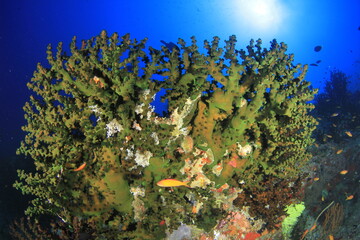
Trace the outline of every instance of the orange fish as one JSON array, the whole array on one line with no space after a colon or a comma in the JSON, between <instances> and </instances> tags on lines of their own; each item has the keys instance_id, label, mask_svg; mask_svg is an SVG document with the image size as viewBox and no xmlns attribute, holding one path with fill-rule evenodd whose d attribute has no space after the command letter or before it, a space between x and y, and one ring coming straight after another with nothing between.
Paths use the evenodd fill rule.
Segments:
<instances>
[{"instance_id":1,"label":"orange fish","mask_svg":"<svg viewBox=\"0 0 360 240\"><path fill-rule=\"evenodd\" d=\"M80 171L85 168L86 164L87 163L84 163L82 164L77 168L72 171L76 171L74 172L79 171Z\"/></svg>"},{"instance_id":2,"label":"orange fish","mask_svg":"<svg viewBox=\"0 0 360 240\"><path fill-rule=\"evenodd\" d=\"M303 234L300 240L303 240L309 231L309 229L306 229Z\"/></svg>"},{"instance_id":3,"label":"orange fish","mask_svg":"<svg viewBox=\"0 0 360 240\"><path fill-rule=\"evenodd\" d=\"M315 222L314 224L310 229L306 229L302 235L303 236L299 239L302 240L303 240L307 234L315 229L317 225L316 224Z\"/></svg>"},{"instance_id":4,"label":"orange fish","mask_svg":"<svg viewBox=\"0 0 360 240\"><path fill-rule=\"evenodd\" d=\"M343 151L343 149L341 149L337 151L336 154L341 154Z\"/></svg>"},{"instance_id":5,"label":"orange fish","mask_svg":"<svg viewBox=\"0 0 360 240\"><path fill-rule=\"evenodd\" d=\"M348 170L343 170L339 172L340 174L344 175L348 173Z\"/></svg>"},{"instance_id":6,"label":"orange fish","mask_svg":"<svg viewBox=\"0 0 360 240\"><path fill-rule=\"evenodd\" d=\"M329 240L334 240L334 239L333 235L329 235L328 238L329 236Z\"/></svg>"},{"instance_id":7,"label":"orange fish","mask_svg":"<svg viewBox=\"0 0 360 240\"><path fill-rule=\"evenodd\" d=\"M176 187L183 186L190 187L187 184L187 182L179 181L181 180L171 179L164 179L157 182L157 184L158 186L163 187Z\"/></svg>"},{"instance_id":8,"label":"orange fish","mask_svg":"<svg viewBox=\"0 0 360 240\"><path fill-rule=\"evenodd\" d=\"M309 231L311 232L312 231L317 227L317 224L315 222L314 224L310 229Z\"/></svg>"},{"instance_id":9,"label":"orange fish","mask_svg":"<svg viewBox=\"0 0 360 240\"><path fill-rule=\"evenodd\" d=\"M192 208L192 213L196 214L197 212L198 214L198 210L196 206L194 205Z\"/></svg>"},{"instance_id":10,"label":"orange fish","mask_svg":"<svg viewBox=\"0 0 360 240\"><path fill-rule=\"evenodd\" d=\"M334 113L330 116L333 117L335 117L339 115L339 113Z\"/></svg>"},{"instance_id":11,"label":"orange fish","mask_svg":"<svg viewBox=\"0 0 360 240\"><path fill-rule=\"evenodd\" d=\"M315 177L314 180L315 181L319 181L320 178L319 177Z\"/></svg>"},{"instance_id":12,"label":"orange fish","mask_svg":"<svg viewBox=\"0 0 360 240\"><path fill-rule=\"evenodd\" d=\"M354 195L349 195L351 196L347 196L346 199L347 200L352 200L354 197Z\"/></svg>"},{"instance_id":13,"label":"orange fish","mask_svg":"<svg viewBox=\"0 0 360 240\"><path fill-rule=\"evenodd\" d=\"M349 131L345 131L345 134L350 137L352 137L353 136L351 132Z\"/></svg>"}]
</instances>

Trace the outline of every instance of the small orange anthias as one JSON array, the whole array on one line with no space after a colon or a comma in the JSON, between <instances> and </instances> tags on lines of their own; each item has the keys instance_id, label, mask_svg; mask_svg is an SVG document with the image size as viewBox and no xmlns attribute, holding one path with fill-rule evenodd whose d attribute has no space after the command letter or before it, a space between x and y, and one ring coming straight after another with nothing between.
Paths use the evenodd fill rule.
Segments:
<instances>
[{"instance_id":1,"label":"small orange anthias","mask_svg":"<svg viewBox=\"0 0 360 240\"><path fill-rule=\"evenodd\" d=\"M352 200L354 197L354 195L350 195L346 197L346 200Z\"/></svg>"},{"instance_id":2,"label":"small orange anthias","mask_svg":"<svg viewBox=\"0 0 360 240\"><path fill-rule=\"evenodd\" d=\"M349 131L345 131L345 134L350 137L352 137L353 136L351 132Z\"/></svg>"},{"instance_id":3,"label":"small orange anthias","mask_svg":"<svg viewBox=\"0 0 360 240\"><path fill-rule=\"evenodd\" d=\"M179 181L181 180L171 179L164 179L157 182L157 184L158 186L163 187L177 187L181 186L190 187L187 184L187 182Z\"/></svg>"},{"instance_id":4,"label":"small orange anthias","mask_svg":"<svg viewBox=\"0 0 360 240\"><path fill-rule=\"evenodd\" d=\"M80 171L85 168L86 164L87 163L84 163L77 168L72 171Z\"/></svg>"}]
</instances>

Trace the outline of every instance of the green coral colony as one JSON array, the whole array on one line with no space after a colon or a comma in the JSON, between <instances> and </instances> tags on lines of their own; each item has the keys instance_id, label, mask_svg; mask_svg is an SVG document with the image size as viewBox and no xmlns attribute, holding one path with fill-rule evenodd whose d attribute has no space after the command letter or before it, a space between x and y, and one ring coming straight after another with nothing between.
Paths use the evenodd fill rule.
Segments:
<instances>
[{"instance_id":1,"label":"green coral colony","mask_svg":"<svg viewBox=\"0 0 360 240\"><path fill-rule=\"evenodd\" d=\"M107 230L119 237L139 237L164 236L165 232L175 230L182 222L208 232L230 212L247 205L253 213L274 212L263 221L275 221L300 187L295 184L301 174L301 168L311 156L306 150L313 141L310 136L317 123L308 113L314 107L310 102L315 92L304 79L307 66L293 65L293 55L286 54L287 46L272 40L270 49L261 48L261 40L251 41L246 51L235 49L236 37L231 35L224 48L219 47L219 38L215 36L212 42L205 41L206 55L200 52L193 36L191 46L179 39L178 46L171 49L164 46L160 50L145 46L146 39L139 42L127 35L120 37L115 33L109 38L104 30L100 35L77 46L75 37L71 44L71 56L65 55L60 42L55 55L49 45L47 53L50 67L38 66L28 87L36 93L25 106L27 125L22 128L27 134L18 151L33 158L36 169L36 173L26 173L22 170L18 171L20 180L14 185L24 193L35 196L26 214L52 214L69 223L74 216L96 223L99 232ZM282 198L273 203L269 197L266 206L256 204L256 194L280 183L284 183L276 191L287 191ZM167 90L161 101L168 101L168 111L159 115L153 105L154 97L162 90ZM161 188L155 184L166 177L186 182L191 187ZM85 168L80 171L73 170L85 163Z\"/></svg>"}]
</instances>

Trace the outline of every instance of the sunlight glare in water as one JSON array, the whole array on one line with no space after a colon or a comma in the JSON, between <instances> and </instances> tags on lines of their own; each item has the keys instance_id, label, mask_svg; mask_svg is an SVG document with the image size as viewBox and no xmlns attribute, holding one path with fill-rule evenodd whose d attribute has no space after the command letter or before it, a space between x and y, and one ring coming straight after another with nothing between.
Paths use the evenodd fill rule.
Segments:
<instances>
[{"instance_id":1,"label":"sunlight glare in water","mask_svg":"<svg viewBox=\"0 0 360 240\"><path fill-rule=\"evenodd\" d=\"M254 0L250 1L246 0L238 0L233 2L237 17L240 16L239 20L241 25L244 25L249 28L255 31L268 32L274 33L278 31L280 27L284 22L285 17L287 12L285 6L278 0Z\"/></svg>"}]
</instances>

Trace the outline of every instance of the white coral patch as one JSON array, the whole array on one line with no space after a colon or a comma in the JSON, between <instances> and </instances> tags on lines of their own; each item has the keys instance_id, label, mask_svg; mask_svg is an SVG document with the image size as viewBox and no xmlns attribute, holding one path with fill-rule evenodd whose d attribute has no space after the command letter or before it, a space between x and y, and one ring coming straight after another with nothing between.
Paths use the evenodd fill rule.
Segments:
<instances>
[{"instance_id":1,"label":"white coral patch","mask_svg":"<svg viewBox=\"0 0 360 240\"><path fill-rule=\"evenodd\" d=\"M102 113L101 109L96 105L93 105L89 106L90 110L98 117L97 120L97 122L101 120L101 117L100 116Z\"/></svg>"},{"instance_id":2,"label":"white coral patch","mask_svg":"<svg viewBox=\"0 0 360 240\"><path fill-rule=\"evenodd\" d=\"M94 112L96 114L102 114L102 112L100 108L96 105L92 105L88 107L92 110L90 111Z\"/></svg>"},{"instance_id":3,"label":"white coral patch","mask_svg":"<svg viewBox=\"0 0 360 240\"><path fill-rule=\"evenodd\" d=\"M221 160L221 162L217 164L212 168L212 172L217 176L219 176L221 173L223 169L223 163Z\"/></svg>"},{"instance_id":4,"label":"white coral patch","mask_svg":"<svg viewBox=\"0 0 360 240\"><path fill-rule=\"evenodd\" d=\"M211 184L211 180L204 175L205 174L200 173L198 174L197 175L195 180L191 182L190 187L193 188L198 187L204 189L208 186L207 185Z\"/></svg>"},{"instance_id":5,"label":"white coral patch","mask_svg":"<svg viewBox=\"0 0 360 240\"><path fill-rule=\"evenodd\" d=\"M132 203L132 205L134 213L134 220L137 222L141 221L146 218L145 211L146 213L146 208L144 202L138 197L144 197L145 195L145 190L142 188L136 187L132 187L130 191L134 195L134 199Z\"/></svg>"},{"instance_id":6,"label":"white coral patch","mask_svg":"<svg viewBox=\"0 0 360 240\"><path fill-rule=\"evenodd\" d=\"M150 136L154 139L155 145L158 145L159 143L159 138L156 132L152 132Z\"/></svg>"},{"instance_id":7,"label":"white coral patch","mask_svg":"<svg viewBox=\"0 0 360 240\"><path fill-rule=\"evenodd\" d=\"M137 196L144 197L145 195L145 189L140 187L131 187L130 191L134 196L135 197L139 197Z\"/></svg>"},{"instance_id":8,"label":"white coral patch","mask_svg":"<svg viewBox=\"0 0 360 240\"><path fill-rule=\"evenodd\" d=\"M135 113L139 115L142 114L144 110L143 109L144 105L146 104L142 103L140 104L135 106Z\"/></svg>"},{"instance_id":9,"label":"white coral patch","mask_svg":"<svg viewBox=\"0 0 360 240\"><path fill-rule=\"evenodd\" d=\"M244 146L241 146L241 144L237 143L237 151L238 155L244 157L248 155L252 152L252 146L248 144Z\"/></svg>"},{"instance_id":10,"label":"white coral patch","mask_svg":"<svg viewBox=\"0 0 360 240\"><path fill-rule=\"evenodd\" d=\"M152 100L155 101L156 96L156 92L152 97Z\"/></svg>"},{"instance_id":11,"label":"white coral patch","mask_svg":"<svg viewBox=\"0 0 360 240\"><path fill-rule=\"evenodd\" d=\"M149 162L150 158L154 155L151 152L147 151L143 152L143 153L138 150L137 150L135 154L135 161L138 166L140 166L145 167L149 165Z\"/></svg>"},{"instance_id":12,"label":"white coral patch","mask_svg":"<svg viewBox=\"0 0 360 240\"><path fill-rule=\"evenodd\" d=\"M123 129L122 125L115 119L112 120L112 121L107 124L106 125L107 134L107 138L111 137L116 133L122 131Z\"/></svg>"},{"instance_id":13,"label":"white coral patch","mask_svg":"<svg viewBox=\"0 0 360 240\"><path fill-rule=\"evenodd\" d=\"M185 127L183 128L178 128L176 127L171 133L171 135L175 138L171 140L173 140L177 139L179 136L184 135L184 136L188 135L189 131L189 129Z\"/></svg>"},{"instance_id":14,"label":"white coral patch","mask_svg":"<svg viewBox=\"0 0 360 240\"><path fill-rule=\"evenodd\" d=\"M183 136L187 136L189 133L189 128L186 126L184 126L184 120L190 113L193 109L196 104L197 100L200 98L201 94L196 97L196 98L192 100L189 97L186 101L182 110L179 110L179 108L174 109L171 114L170 117L159 117L157 116L153 118L153 122L158 125L158 124L162 124L173 125L174 127L172 131L171 132L171 136L168 142L168 144L169 144L174 141L179 137L183 135ZM151 109L151 110L150 114L148 111L147 116L147 120L150 120L152 112L156 109Z\"/></svg>"},{"instance_id":15,"label":"white coral patch","mask_svg":"<svg viewBox=\"0 0 360 240\"><path fill-rule=\"evenodd\" d=\"M177 108L174 110L170 117L171 123L173 125L175 125L175 127L171 134L175 139L181 135L187 135L188 133L188 131L186 127L183 127L184 123L183 121L191 111L193 108L196 102L200 97L202 95L200 95L193 100L192 100L189 98L187 99L183 108L181 112L179 113Z\"/></svg>"},{"instance_id":16,"label":"white coral patch","mask_svg":"<svg viewBox=\"0 0 360 240\"><path fill-rule=\"evenodd\" d=\"M142 128L139 123L138 124L136 120L135 122L134 120L133 125L132 127L136 130L141 131L142 129Z\"/></svg>"},{"instance_id":17,"label":"white coral patch","mask_svg":"<svg viewBox=\"0 0 360 240\"><path fill-rule=\"evenodd\" d=\"M149 105L148 109L149 107L149 110L146 115L147 115L147 120L150 121L151 119L152 114L155 110L155 107L151 105Z\"/></svg>"},{"instance_id":18,"label":"white coral patch","mask_svg":"<svg viewBox=\"0 0 360 240\"><path fill-rule=\"evenodd\" d=\"M205 155L210 161L208 164L214 163L213 162L215 158L214 159L214 155L212 149L210 149L210 148L206 150L206 155Z\"/></svg>"},{"instance_id":19,"label":"white coral patch","mask_svg":"<svg viewBox=\"0 0 360 240\"><path fill-rule=\"evenodd\" d=\"M242 99L240 103L240 108L245 106L247 104L247 100L246 99Z\"/></svg>"},{"instance_id":20,"label":"white coral patch","mask_svg":"<svg viewBox=\"0 0 360 240\"><path fill-rule=\"evenodd\" d=\"M143 96L146 101L147 99L147 98L150 93L150 89L147 89L143 91Z\"/></svg>"},{"instance_id":21,"label":"white coral patch","mask_svg":"<svg viewBox=\"0 0 360 240\"><path fill-rule=\"evenodd\" d=\"M134 145L133 145L129 147L131 148L130 149L126 149L127 155L126 153L125 160L128 160L134 157Z\"/></svg>"}]
</instances>

